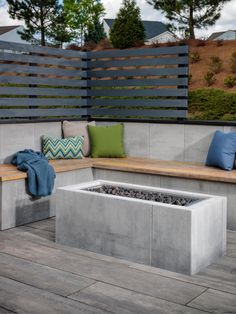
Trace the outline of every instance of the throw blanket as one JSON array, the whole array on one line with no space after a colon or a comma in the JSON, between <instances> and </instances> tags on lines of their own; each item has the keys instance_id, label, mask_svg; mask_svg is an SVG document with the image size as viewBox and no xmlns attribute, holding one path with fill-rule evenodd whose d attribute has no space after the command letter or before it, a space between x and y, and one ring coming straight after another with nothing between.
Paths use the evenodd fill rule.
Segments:
<instances>
[{"instance_id":1,"label":"throw blanket","mask_svg":"<svg viewBox=\"0 0 236 314\"><path fill-rule=\"evenodd\" d=\"M28 190L31 195L36 196L46 196L51 194L53 189L55 177L56 177L53 167L49 164L47 158L40 152L36 152L30 149L26 149L18 152L13 156L11 163L17 166L17 170L18 169L22 171L27 172L28 180Z\"/></svg>"}]
</instances>

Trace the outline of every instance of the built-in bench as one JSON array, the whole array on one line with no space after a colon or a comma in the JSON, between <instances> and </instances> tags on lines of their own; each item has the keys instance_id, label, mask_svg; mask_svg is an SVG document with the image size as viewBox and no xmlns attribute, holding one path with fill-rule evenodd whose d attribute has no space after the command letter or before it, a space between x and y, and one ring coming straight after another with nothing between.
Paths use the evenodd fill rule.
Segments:
<instances>
[{"instance_id":1,"label":"built-in bench","mask_svg":"<svg viewBox=\"0 0 236 314\"><path fill-rule=\"evenodd\" d=\"M236 177L236 170L229 172L214 168L207 167L200 163L155 160L146 158L130 157L115 159L116 158L92 159L88 158L81 160L58 160L50 162L53 166L57 174L55 188L62 186L75 184L96 179L109 179L114 181L118 181L134 183L140 183L157 187L173 188L188 191L198 192L210 194L223 195L228 197L228 227L232 229L236 229L236 215L235 211L236 197L235 189ZM26 192L26 173L17 170L15 166L5 164L0 166L1 198L1 230L2 230L26 223L50 217L55 215L55 192L52 196L43 198L32 198Z\"/></svg>"},{"instance_id":2,"label":"built-in bench","mask_svg":"<svg viewBox=\"0 0 236 314\"><path fill-rule=\"evenodd\" d=\"M235 170L231 172L205 167L204 163L213 134L217 129L223 132L236 131L236 127L207 125L148 123L140 123L124 122L124 134L125 150L128 158L122 159L107 159L63 160L52 162L57 173L55 188L68 185L81 183L95 179L105 179L152 186L177 189L185 191L196 192L226 196L228 201L228 228L236 231L236 174ZM9 164L14 153L20 150L28 148L37 151L41 151L41 138L44 134L58 137L62 136L61 122L48 122L36 123L32 122L19 124L0 124L0 205L0 229L6 229L18 225L50 217L55 215L55 193L49 197L37 199L30 197L26 192L26 174L18 171ZM110 124L107 122L97 122L97 124Z\"/></svg>"}]
</instances>

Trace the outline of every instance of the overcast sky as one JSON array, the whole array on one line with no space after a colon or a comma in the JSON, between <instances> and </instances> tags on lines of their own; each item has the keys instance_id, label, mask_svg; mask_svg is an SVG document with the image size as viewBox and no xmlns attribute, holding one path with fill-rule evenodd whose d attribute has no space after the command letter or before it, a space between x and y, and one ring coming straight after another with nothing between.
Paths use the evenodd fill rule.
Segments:
<instances>
[{"instance_id":1,"label":"overcast sky","mask_svg":"<svg viewBox=\"0 0 236 314\"><path fill-rule=\"evenodd\" d=\"M197 32L197 35L201 37L205 37L212 33L212 32L221 31L232 29L236 29L236 0L232 0L223 7L221 18L217 22L215 26L212 27L207 30ZM147 20L161 21L165 22L164 17L156 10L151 6L146 3L146 0L137 0L137 4L138 4L141 10L142 19ZM102 0L106 11L106 16L104 17L110 18L114 18L118 12L120 4L121 4L122 0ZM7 12L7 6L5 0L0 0L0 26L7 25L12 25L21 24L22 22L15 21L10 19Z\"/></svg>"}]
</instances>

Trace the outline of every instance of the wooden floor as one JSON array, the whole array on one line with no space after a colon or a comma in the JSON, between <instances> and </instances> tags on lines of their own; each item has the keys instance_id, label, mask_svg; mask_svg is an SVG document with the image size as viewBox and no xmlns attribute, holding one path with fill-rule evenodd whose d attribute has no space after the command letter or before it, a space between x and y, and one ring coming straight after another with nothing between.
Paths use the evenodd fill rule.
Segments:
<instances>
[{"instance_id":1,"label":"wooden floor","mask_svg":"<svg viewBox=\"0 0 236 314\"><path fill-rule=\"evenodd\" d=\"M59 245L54 242L55 229L55 220L50 219L9 230L4 232L0 232L0 313L58 314L63 313L116 313L120 314L131 313L137 314L146 313L160 314L183 313L236 313L236 232L228 232L228 238L227 255L214 263L203 272L191 277L178 274L93 253Z\"/></svg>"}]
</instances>

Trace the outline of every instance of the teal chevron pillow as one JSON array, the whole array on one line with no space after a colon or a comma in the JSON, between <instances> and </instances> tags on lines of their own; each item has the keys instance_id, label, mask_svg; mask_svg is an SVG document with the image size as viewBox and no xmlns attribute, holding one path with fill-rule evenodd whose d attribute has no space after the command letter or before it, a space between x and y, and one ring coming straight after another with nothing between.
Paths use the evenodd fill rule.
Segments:
<instances>
[{"instance_id":1,"label":"teal chevron pillow","mask_svg":"<svg viewBox=\"0 0 236 314\"><path fill-rule=\"evenodd\" d=\"M84 158L82 149L84 140L84 136L75 137L71 137L63 139L55 137L48 136L44 136L43 139L43 153L49 160L54 159L80 159Z\"/></svg>"}]
</instances>

